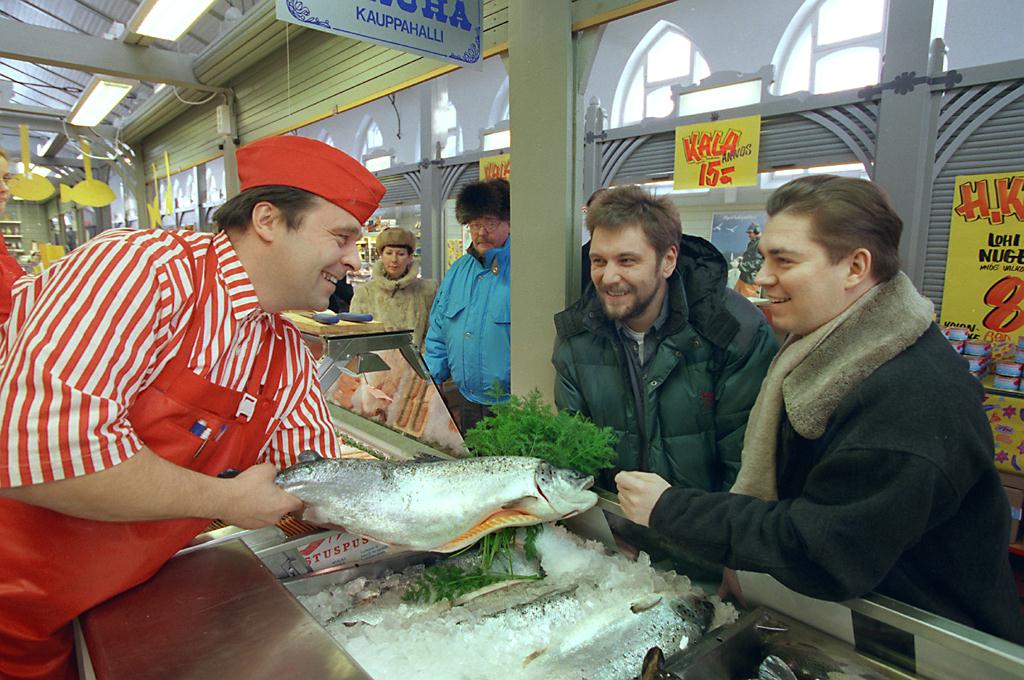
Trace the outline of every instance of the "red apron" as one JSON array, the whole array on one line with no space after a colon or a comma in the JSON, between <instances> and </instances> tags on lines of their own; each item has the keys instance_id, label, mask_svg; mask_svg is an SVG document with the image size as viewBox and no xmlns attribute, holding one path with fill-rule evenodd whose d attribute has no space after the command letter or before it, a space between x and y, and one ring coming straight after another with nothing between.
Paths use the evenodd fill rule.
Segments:
<instances>
[{"instance_id":1,"label":"red apron","mask_svg":"<svg viewBox=\"0 0 1024 680\"><path fill-rule=\"evenodd\" d=\"M13 257L9 255L2 237L0 237L0 325L6 322L11 310L11 288L15 280L24 275L24 271Z\"/></svg>"},{"instance_id":2,"label":"red apron","mask_svg":"<svg viewBox=\"0 0 1024 680\"><path fill-rule=\"evenodd\" d=\"M70 621L80 613L150 578L167 560L207 526L210 519L184 519L130 522L104 522L77 518L0 497L0 678L63 680L78 677L71 653L73 642ZM279 316L264 338L244 393L220 387L193 373L185 364L197 340L205 308L216 285L216 258L211 246L203 273L193 266L197 302L181 348L150 387L138 394L127 415L142 442L161 457L183 467L214 476L229 468L243 469L252 466L267 438L268 426L276 410L275 397L286 358L271 351L283 328Z\"/></svg>"}]
</instances>

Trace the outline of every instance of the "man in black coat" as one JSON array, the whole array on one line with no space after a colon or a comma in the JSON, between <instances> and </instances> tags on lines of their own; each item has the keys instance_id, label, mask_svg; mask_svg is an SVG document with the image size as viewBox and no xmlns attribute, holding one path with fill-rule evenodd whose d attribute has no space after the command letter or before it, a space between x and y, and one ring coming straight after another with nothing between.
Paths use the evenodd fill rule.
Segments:
<instances>
[{"instance_id":1,"label":"man in black coat","mask_svg":"<svg viewBox=\"0 0 1024 680\"><path fill-rule=\"evenodd\" d=\"M1024 644L1024 629L1008 561L1009 506L993 464L993 438L981 406L983 390L934 324L932 307L899 269L897 252L902 223L876 185L866 181L825 175L797 179L774 192L767 205L769 220L759 244L765 260L757 279L769 301L774 326L790 334L769 370L748 421L739 476L730 492L715 493L673 487L655 474L622 471L616 479L626 517L651 528L703 557L731 568L768 573L787 587L812 597L841 601L875 591L1012 641Z\"/></svg>"}]
</instances>

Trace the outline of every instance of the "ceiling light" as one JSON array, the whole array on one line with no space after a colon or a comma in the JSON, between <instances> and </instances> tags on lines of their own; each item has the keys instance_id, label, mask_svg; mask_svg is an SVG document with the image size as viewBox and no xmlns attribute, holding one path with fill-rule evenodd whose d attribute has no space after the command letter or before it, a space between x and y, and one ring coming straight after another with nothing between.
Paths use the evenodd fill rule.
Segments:
<instances>
[{"instance_id":1,"label":"ceiling light","mask_svg":"<svg viewBox=\"0 0 1024 680\"><path fill-rule=\"evenodd\" d=\"M70 112L68 117L67 122L73 125L91 127L99 124L130 91L136 83L134 81L103 76L94 76Z\"/></svg>"},{"instance_id":2,"label":"ceiling light","mask_svg":"<svg viewBox=\"0 0 1024 680\"><path fill-rule=\"evenodd\" d=\"M145 0L137 9L128 23L128 30L134 33L168 41L176 41L194 24L196 20L210 8L215 0Z\"/></svg>"}]
</instances>

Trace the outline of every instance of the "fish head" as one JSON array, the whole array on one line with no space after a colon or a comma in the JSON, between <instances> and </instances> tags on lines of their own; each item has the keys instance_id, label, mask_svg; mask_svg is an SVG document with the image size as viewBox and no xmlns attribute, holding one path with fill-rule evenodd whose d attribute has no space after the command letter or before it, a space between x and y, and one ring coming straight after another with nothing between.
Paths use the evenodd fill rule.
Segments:
<instances>
[{"instance_id":1,"label":"fish head","mask_svg":"<svg viewBox=\"0 0 1024 680\"><path fill-rule=\"evenodd\" d=\"M597 495L589 490L593 485L594 481L593 477L571 469L557 468L544 461L536 467L535 482L539 494L561 518L575 516L593 507L597 501Z\"/></svg>"}]
</instances>

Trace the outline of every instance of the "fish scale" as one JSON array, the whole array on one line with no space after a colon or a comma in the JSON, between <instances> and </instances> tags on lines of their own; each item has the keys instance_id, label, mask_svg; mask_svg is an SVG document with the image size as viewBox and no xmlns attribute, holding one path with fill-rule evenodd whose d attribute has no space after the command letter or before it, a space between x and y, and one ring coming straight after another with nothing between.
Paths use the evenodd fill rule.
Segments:
<instances>
[{"instance_id":1,"label":"fish scale","mask_svg":"<svg viewBox=\"0 0 1024 680\"><path fill-rule=\"evenodd\" d=\"M537 458L504 456L431 461L392 461L324 458L303 453L299 463L279 473L274 482L306 503L302 519L317 524L339 527L377 541L404 548L442 552L454 552L503 527L528 525L571 517L596 505L597 497L590 489L594 479L575 471L556 468Z\"/></svg>"}]
</instances>

